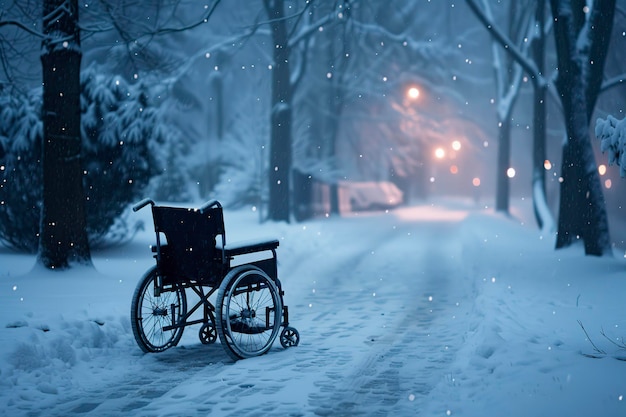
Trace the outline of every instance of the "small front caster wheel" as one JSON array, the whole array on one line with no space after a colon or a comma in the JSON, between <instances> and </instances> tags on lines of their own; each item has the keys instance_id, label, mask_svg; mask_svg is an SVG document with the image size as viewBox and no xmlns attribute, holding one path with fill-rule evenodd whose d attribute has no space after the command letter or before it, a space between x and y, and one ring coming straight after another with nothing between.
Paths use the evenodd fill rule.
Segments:
<instances>
[{"instance_id":1,"label":"small front caster wheel","mask_svg":"<svg viewBox=\"0 0 626 417\"><path fill-rule=\"evenodd\" d=\"M295 328L287 326L283 329L280 335L280 341L281 345L285 348L297 346L300 340L299 332Z\"/></svg>"},{"instance_id":2,"label":"small front caster wheel","mask_svg":"<svg viewBox=\"0 0 626 417\"><path fill-rule=\"evenodd\" d=\"M199 338L202 344L210 344L214 343L217 339L217 330L213 323L206 323L202 325L199 331Z\"/></svg>"}]
</instances>

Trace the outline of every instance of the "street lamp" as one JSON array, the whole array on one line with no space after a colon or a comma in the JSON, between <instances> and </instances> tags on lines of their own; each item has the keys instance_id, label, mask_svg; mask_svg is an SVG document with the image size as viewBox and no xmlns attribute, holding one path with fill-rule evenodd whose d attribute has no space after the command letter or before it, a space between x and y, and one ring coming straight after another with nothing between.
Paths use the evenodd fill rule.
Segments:
<instances>
[{"instance_id":1,"label":"street lamp","mask_svg":"<svg viewBox=\"0 0 626 417\"><path fill-rule=\"evenodd\" d=\"M408 88L406 94L408 99L409 98L411 100L415 100L419 98L420 94L420 90L416 87L414 86L412 86Z\"/></svg>"}]
</instances>

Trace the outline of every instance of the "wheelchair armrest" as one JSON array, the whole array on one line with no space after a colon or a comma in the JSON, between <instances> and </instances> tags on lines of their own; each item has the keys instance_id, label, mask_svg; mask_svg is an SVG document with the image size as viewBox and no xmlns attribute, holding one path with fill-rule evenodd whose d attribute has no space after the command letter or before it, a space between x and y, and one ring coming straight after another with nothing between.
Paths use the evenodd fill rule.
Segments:
<instances>
[{"instance_id":1,"label":"wheelchair armrest","mask_svg":"<svg viewBox=\"0 0 626 417\"><path fill-rule=\"evenodd\" d=\"M231 243L227 243L223 248L221 242L217 242L216 248L219 250L223 250L226 257L230 257L240 255L276 249L279 245L279 241L276 239L271 239L267 240L254 240Z\"/></svg>"}]
</instances>

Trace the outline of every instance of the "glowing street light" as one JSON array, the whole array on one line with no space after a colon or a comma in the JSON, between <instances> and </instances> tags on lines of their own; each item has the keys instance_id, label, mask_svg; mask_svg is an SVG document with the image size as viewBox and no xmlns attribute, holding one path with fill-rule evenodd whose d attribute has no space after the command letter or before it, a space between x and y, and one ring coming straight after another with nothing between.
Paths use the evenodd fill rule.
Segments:
<instances>
[{"instance_id":1,"label":"glowing street light","mask_svg":"<svg viewBox=\"0 0 626 417\"><path fill-rule=\"evenodd\" d=\"M420 95L420 92L418 88L414 86L412 86L407 90L406 94L409 99L414 100L418 99Z\"/></svg>"},{"instance_id":2,"label":"glowing street light","mask_svg":"<svg viewBox=\"0 0 626 417\"><path fill-rule=\"evenodd\" d=\"M436 149L434 154L437 159L441 159L445 157L445 150L442 148L440 147L436 148Z\"/></svg>"}]
</instances>

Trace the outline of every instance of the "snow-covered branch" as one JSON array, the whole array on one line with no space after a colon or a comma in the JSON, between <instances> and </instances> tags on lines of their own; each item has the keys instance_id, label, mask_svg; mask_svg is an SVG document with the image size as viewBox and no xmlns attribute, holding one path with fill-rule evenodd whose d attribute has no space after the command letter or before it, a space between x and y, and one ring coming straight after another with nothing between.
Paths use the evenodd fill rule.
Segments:
<instances>
[{"instance_id":1,"label":"snow-covered branch","mask_svg":"<svg viewBox=\"0 0 626 417\"><path fill-rule=\"evenodd\" d=\"M606 91L614 87L619 85L623 85L626 81L626 74L621 74L619 75L604 81L601 86L600 91L601 93Z\"/></svg>"},{"instance_id":2,"label":"snow-covered branch","mask_svg":"<svg viewBox=\"0 0 626 417\"><path fill-rule=\"evenodd\" d=\"M475 15L488 31L511 55L514 59L531 77L532 82L536 84L539 87L543 87L547 85L547 82L536 66L534 62L527 57L515 44L511 39L495 26L493 22L489 19L478 5L477 5L475 0L466 0L468 5Z\"/></svg>"},{"instance_id":3,"label":"snow-covered branch","mask_svg":"<svg viewBox=\"0 0 626 417\"><path fill-rule=\"evenodd\" d=\"M609 114L606 119L599 118L596 120L595 133L596 137L601 141L601 152L608 152L608 161L609 165L615 164L620 166L620 177L626 177L626 152L624 152L626 145L626 118L619 120Z\"/></svg>"},{"instance_id":4,"label":"snow-covered branch","mask_svg":"<svg viewBox=\"0 0 626 417\"><path fill-rule=\"evenodd\" d=\"M360 22L354 20L352 23L355 29L362 33L369 34L378 35L397 45L408 48L413 52L422 56L427 60L434 60L443 53L441 48L430 42L418 41L408 36L403 33L399 34L395 34L380 25Z\"/></svg>"},{"instance_id":5,"label":"snow-covered branch","mask_svg":"<svg viewBox=\"0 0 626 417\"><path fill-rule=\"evenodd\" d=\"M510 73L505 67L500 55L500 51L498 47L499 43L495 40L492 42L495 76L496 74L496 85L498 97L498 116L500 121L506 119L511 112L514 103L520 91L523 72L520 64L515 62L513 75L509 78L506 75ZM526 34L525 39L532 35L533 29L530 19L527 18L525 22L521 24L521 27L526 27ZM488 0L483 0L486 18L490 21L494 20ZM523 43L521 52L526 55L530 42Z\"/></svg>"}]
</instances>

